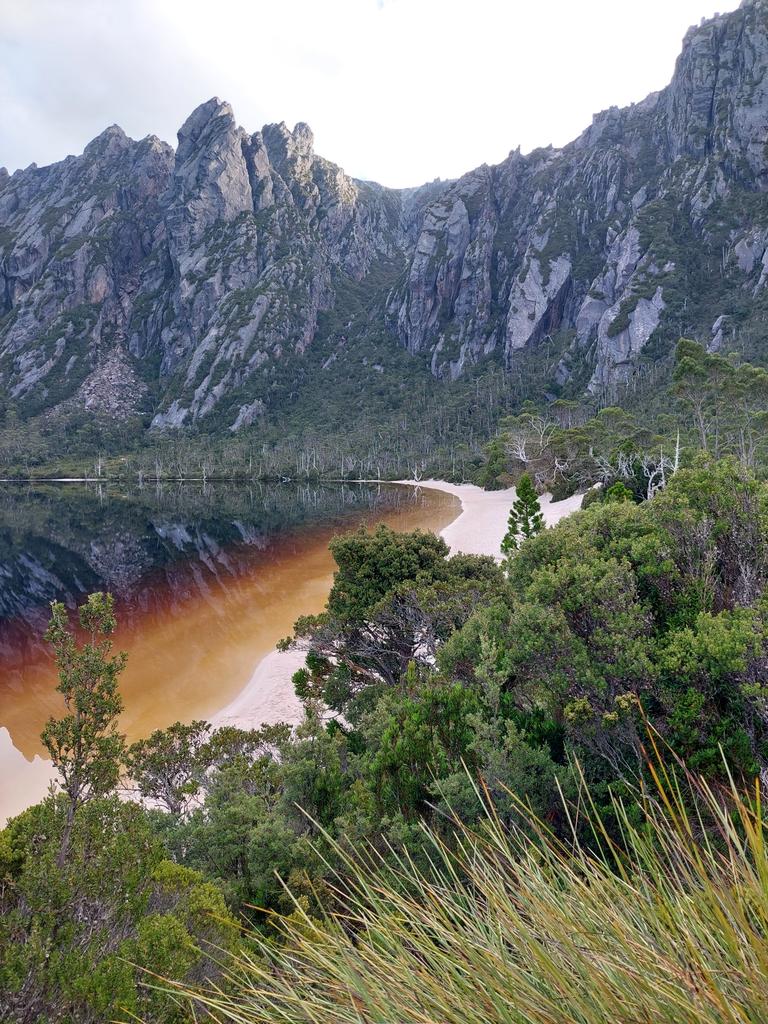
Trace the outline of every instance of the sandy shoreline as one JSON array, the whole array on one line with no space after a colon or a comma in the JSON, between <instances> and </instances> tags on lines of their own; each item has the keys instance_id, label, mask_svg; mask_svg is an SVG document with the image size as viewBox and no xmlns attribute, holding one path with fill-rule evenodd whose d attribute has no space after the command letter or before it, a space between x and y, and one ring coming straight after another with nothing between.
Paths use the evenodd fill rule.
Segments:
<instances>
[{"instance_id":1,"label":"sandy shoreline","mask_svg":"<svg viewBox=\"0 0 768 1024\"><path fill-rule=\"evenodd\" d=\"M246 729L279 722L297 723L302 718L302 708L294 692L291 680L293 674L304 662L304 652L282 652L274 650L258 663L250 680L238 696L212 717L211 721L214 726L231 725ZM483 554L500 558L500 543L506 531L508 514L516 495L515 488L498 491L486 491L473 484L454 484L433 480L420 481L403 480L394 482L404 485L444 491L461 500L461 511L454 521L442 530L440 534L454 553ZM540 499L546 525L551 526L580 507L583 495L576 495L559 502L552 502L549 494Z\"/></svg>"},{"instance_id":2,"label":"sandy shoreline","mask_svg":"<svg viewBox=\"0 0 768 1024\"><path fill-rule=\"evenodd\" d=\"M452 484L435 480L427 480L417 483L407 480L396 481L411 486L438 489L458 497L462 505L462 510L457 518L447 527L440 534L454 553L490 555L500 560L500 546L507 529L507 521L510 509L516 498L516 491L514 487L499 491L486 491L473 484ZM546 526L553 526L560 520L580 508L583 496L579 494L558 502L552 502L550 494L540 496L540 502Z\"/></svg>"}]
</instances>

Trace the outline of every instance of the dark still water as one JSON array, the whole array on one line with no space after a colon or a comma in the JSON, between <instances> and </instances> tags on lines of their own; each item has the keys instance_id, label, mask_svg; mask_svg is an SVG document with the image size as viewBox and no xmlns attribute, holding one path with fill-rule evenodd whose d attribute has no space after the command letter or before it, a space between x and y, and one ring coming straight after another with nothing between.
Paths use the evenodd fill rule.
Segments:
<instances>
[{"instance_id":1,"label":"dark still water","mask_svg":"<svg viewBox=\"0 0 768 1024\"><path fill-rule=\"evenodd\" d=\"M128 492L91 484L31 485L2 485L0 492L0 821L43 795L50 768L41 758L40 732L49 715L63 712L54 667L42 638L51 600L62 600L73 608L92 590L109 590L115 595L119 621L116 648L128 651L128 665L120 686L126 708L121 725L132 740L175 721L209 716L229 702L249 681L258 662L288 633L299 614L322 610L334 568L327 544L334 534L384 521L397 529L441 529L457 517L459 500L441 492L394 485L277 486L171 485Z\"/></svg>"}]
</instances>

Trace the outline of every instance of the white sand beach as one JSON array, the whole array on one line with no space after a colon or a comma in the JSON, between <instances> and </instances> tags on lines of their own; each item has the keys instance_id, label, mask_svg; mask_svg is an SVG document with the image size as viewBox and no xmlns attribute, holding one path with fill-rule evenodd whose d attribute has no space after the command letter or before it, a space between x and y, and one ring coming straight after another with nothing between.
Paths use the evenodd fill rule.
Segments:
<instances>
[{"instance_id":1,"label":"white sand beach","mask_svg":"<svg viewBox=\"0 0 768 1024\"><path fill-rule=\"evenodd\" d=\"M248 683L237 697L211 718L215 726L232 725L247 729L280 722L297 723L301 718L302 706L294 694L291 677L304 662L303 652L282 652L275 650L260 661ZM498 491L486 491L473 484L457 485L435 480L418 481L404 480L396 482L404 485L444 491L458 497L461 502L461 512L454 521L440 532L453 553L486 554L500 559L500 545L506 530L509 511L516 497L515 488ZM543 495L540 501L546 524L550 526L580 508L583 495L575 495L560 502L551 502L551 495Z\"/></svg>"},{"instance_id":2,"label":"white sand beach","mask_svg":"<svg viewBox=\"0 0 768 1024\"><path fill-rule=\"evenodd\" d=\"M51 761L37 755L29 760L14 746L8 729L0 726L0 809L0 830L4 825L6 819L13 817L32 804L44 799L51 783L57 777Z\"/></svg>"},{"instance_id":3,"label":"white sand beach","mask_svg":"<svg viewBox=\"0 0 768 1024\"><path fill-rule=\"evenodd\" d=\"M516 491L514 487L499 491L486 491L473 484L453 484L435 480L415 482L411 480L396 481L405 485L442 490L459 498L462 505L462 513L440 534L454 553L479 554L490 555L500 560L500 546L507 529L507 521L510 509L516 498ZM583 495L579 494L558 502L552 502L550 494L541 495L540 502L546 526L554 526L558 521L581 507Z\"/></svg>"},{"instance_id":4,"label":"white sand beach","mask_svg":"<svg viewBox=\"0 0 768 1024\"><path fill-rule=\"evenodd\" d=\"M256 729L263 725L281 722L298 723L302 717L302 706L295 694L291 676L304 664L305 654L299 651L283 652L275 649L258 663L251 678L241 692L225 707L213 715L210 720L213 726L231 725L243 729Z\"/></svg>"}]
</instances>

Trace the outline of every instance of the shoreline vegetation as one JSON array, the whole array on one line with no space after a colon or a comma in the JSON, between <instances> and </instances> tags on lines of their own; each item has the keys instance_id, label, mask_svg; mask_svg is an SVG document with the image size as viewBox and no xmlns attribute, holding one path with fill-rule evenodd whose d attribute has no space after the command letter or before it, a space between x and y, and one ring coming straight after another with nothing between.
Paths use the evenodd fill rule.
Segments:
<instances>
[{"instance_id":1,"label":"shoreline vegetation","mask_svg":"<svg viewBox=\"0 0 768 1024\"><path fill-rule=\"evenodd\" d=\"M230 702L211 717L213 727L232 726L243 729L252 729L281 722L299 724L304 709L294 690L293 675L302 667L306 654L299 650L280 651L276 649L261 659L254 668L253 675L241 692ZM354 481L361 483L389 483L418 488L439 490L458 498L461 503L461 510L455 519L438 534L455 554L488 555L501 562L501 542L506 530L509 511L516 498L516 489L511 487L501 491L486 491L473 484L457 484L431 479L419 481L401 479L396 481ZM563 518L580 508L584 495L579 494L554 503L550 494L544 494L540 500L546 526L553 526Z\"/></svg>"},{"instance_id":2,"label":"shoreline vegetation","mask_svg":"<svg viewBox=\"0 0 768 1024\"><path fill-rule=\"evenodd\" d=\"M296 650L284 651L275 648L258 658L253 667L252 674L242 689L207 717L212 727L230 726L242 729L256 729L284 721L296 726L301 720L304 707L294 691L293 676L304 664L305 652ZM441 491L458 499L461 503L457 516L438 533L451 549L451 553L488 555L500 560L500 543L506 529L508 513L517 494L514 487L499 491L485 491L474 484L455 484L440 480L430 479L422 481L407 480L387 481L336 481L340 483L377 483ZM546 525L551 526L580 507L583 495L579 494L558 502L551 501L551 496L544 494L540 499ZM35 756L35 791L41 800L54 773L48 761ZM9 802L15 815L24 808L17 802ZM12 746L9 736L6 747Z\"/></svg>"},{"instance_id":3,"label":"shoreline vegetation","mask_svg":"<svg viewBox=\"0 0 768 1024\"><path fill-rule=\"evenodd\" d=\"M333 535L355 530L360 523L384 522L403 532L418 529L438 531L459 513L459 499L432 490L419 498L411 488L344 485L301 488L288 485L211 488L211 498L202 498L193 484L190 498L174 499L175 486L156 504L153 487L146 488L147 504L105 484L108 501L96 504L101 487L78 484L49 485L40 502L9 503L4 521L25 550L34 551L43 565L60 556L61 548L33 547L39 536L53 536L69 551L88 554L92 543L99 551L117 537L124 562L112 567L112 574L144 574L117 603L120 626L115 642L130 655L121 684L127 711L120 724L133 742L179 718L209 720L237 698L257 668L303 614L321 612L331 586L334 563L328 547ZM48 613L43 594L36 625L27 626L30 646L15 664L15 673L2 681L8 701L0 741L0 822L44 797L52 773L49 762L42 761L39 734L48 715L54 710L55 673L39 636ZM82 578L93 591L101 582L83 574L88 564L75 559L65 585ZM77 601L79 585L71 586L65 601ZM162 552L155 552L156 527L161 530ZM17 578L10 577L9 594L19 593Z\"/></svg>"},{"instance_id":4,"label":"shoreline vegetation","mask_svg":"<svg viewBox=\"0 0 768 1024\"><path fill-rule=\"evenodd\" d=\"M765 671L768 643L768 485L735 461L703 454L670 471L649 498L645 477L630 476L564 501L541 500L527 472L505 494L452 484L446 515L408 533L386 524L333 536L329 546L336 569L322 612L300 616L281 648L307 654L290 681L304 712L300 722L247 727L178 721L133 743L117 729L124 702L115 684L122 669L112 595L91 592L74 626L64 604L55 602L45 639L54 646L67 715L48 722L41 736L60 777L61 791L17 816L0 834L0 943L10 954L0 970L0 1003L10 1020L93 1024L130 1018L161 1024L186 1024L207 1012L248 1022L384 1020L508 1021L522 1016L552 1021L551 1007L565 1005L573 1020L605 1022L620 1004L645 1018L697 1024L763 1019L767 956L764 939L765 848L760 779L768 759ZM595 986L582 988L596 958L604 969ZM425 479L418 506L436 502ZM499 988L482 976L488 962Z\"/></svg>"},{"instance_id":5,"label":"shoreline vegetation","mask_svg":"<svg viewBox=\"0 0 768 1024\"><path fill-rule=\"evenodd\" d=\"M290 664L270 653L223 719L178 722L135 743L116 732L109 637L79 646L66 635L63 604L57 607L60 692L102 690L106 718L50 720L43 738L67 790L24 811L0 833L0 877L8 880L0 906L0 946L9 949L9 967L0 966L0 1008L21 1024L47 1013L51 1024L96 1024L129 1016L158 1024L193 1021L221 993L243 1022L309 1019L338 1020L406 1021L426 1008L420 987L393 1000L389 983L402 959L388 918L363 901L357 920L396 960L383 962L381 998L341 1005L339 992L373 991L366 976L342 950L345 935L367 957L340 897L340 885L383 887L362 861L368 852L403 885L409 906L402 952L408 955L417 921L433 936L432 897L454 887L461 906L477 891L461 860L463 834L483 834L487 812L532 852L493 843L487 863L519 906L517 874L543 882L535 943L515 951L516 919L505 914L498 951L508 999L479 1011L482 976L465 970L460 930L454 964L445 960L442 923L434 968L422 973L425 986L447 991L437 967L444 964L459 987L437 1016L447 1021L517 1020L525 1006L519 983L529 983L534 1008L550 995L582 1021L613 1021L617 1004L673 1024L763 1020L768 959L762 922L729 934L711 927L720 905L689 913L690 891L724 892L730 879L679 871L712 853L720 865L728 787L743 793L745 824L755 820L755 846L733 848L739 872L726 903L746 922L766 890L761 779L768 777L768 418L768 373L680 341L669 404L638 414L612 407L585 421L561 404L557 422L532 408L506 420L475 475L422 462L399 463L402 489L442 487L453 505L437 532L380 528L335 536L328 547L336 568L323 611L300 615L280 649L297 652ZM633 859L658 808L662 846L683 815L655 792L680 793L684 773L708 786L718 802L707 815L706 793L682 797L697 840L687 848L663 850L664 863ZM228 958L233 951L278 983L298 963L282 1015L266 986L255 987ZM335 936L345 979L312 972L296 933L327 963ZM614 941L603 942L617 865L627 897ZM710 985L716 950L691 960L711 934L735 951L722 965L725 989ZM584 932L583 867L595 863L594 933ZM433 869L435 844L447 853L447 873L420 901L418 880ZM78 613L113 624L110 595L94 591ZM189 1012L146 983L147 971L193 999ZM579 947L559 965L539 957L572 931ZM627 977L617 979L614 954L623 942L641 955ZM382 478L391 467L356 463L354 479ZM66 739L72 730L89 741L96 761ZM192 452L169 463L174 470L202 466ZM638 891L648 895L648 913L635 930ZM605 978L583 990L596 954ZM683 971L689 999L666 999L667 982L678 992ZM649 736L658 737L663 759L647 760ZM289 722L264 725L264 706ZM207 504L216 505L217 488L202 486ZM439 478L475 479L480 486L447 483ZM103 743L120 748L116 757L101 757ZM211 459L202 473L228 466ZM126 802L126 784L142 799ZM484 920L469 903L468 921Z\"/></svg>"}]
</instances>

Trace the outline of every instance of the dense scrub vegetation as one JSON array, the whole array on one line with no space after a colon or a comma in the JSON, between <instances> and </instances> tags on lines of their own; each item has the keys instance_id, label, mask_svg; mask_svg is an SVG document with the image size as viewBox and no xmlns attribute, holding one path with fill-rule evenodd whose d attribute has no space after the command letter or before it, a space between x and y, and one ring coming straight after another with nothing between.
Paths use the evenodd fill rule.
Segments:
<instances>
[{"instance_id":1,"label":"dense scrub vegetation","mask_svg":"<svg viewBox=\"0 0 768 1024\"><path fill-rule=\"evenodd\" d=\"M566 998L575 1021L610 1020L617 1000L637 1008L638 1020L760 1020L766 967L761 921L766 867L761 804L739 796L768 773L768 485L765 481L767 372L680 342L668 405L638 420L630 410L606 408L594 416L566 401L521 408L505 422L474 467L487 486L519 485L500 564L488 557L454 555L432 533L397 534L384 527L340 536L331 543L337 569L325 611L299 620L284 645L307 653L293 684L305 710L303 722L251 731L180 722L128 747L117 729L123 659L111 646L115 622L111 597L95 593L80 609L77 631L55 603L47 637L57 656L66 714L48 725L42 735L61 780L60 793L13 819L0 834L0 1017L11 1022L187 1021L204 1017L213 984L225 1006L243 1020L553 1020L552 1006ZM559 496L585 490L582 512L543 530L536 492L546 487ZM316 448L313 460L296 463L310 480L326 467ZM665 753L666 769L648 761L649 735ZM487 1006L461 979L482 977ZM159 976L178 986L174 997L150 982ZM300 961L303 967L285 988L285 969ZM341 464L341 476L365 466ZM578 986L588 965L592 984Z\"/></svg>"},{"instance_id":2,"label":"dense scrub vegetation","mask_svg":"<svg viewBox=\"0 0 768 1024\"><path fill-rule=\"evenodd\" d=\"M50 723L43 736L63 780L63 793L17 817L0 835L3 967L0 973L0 1004L8 1021L99 1022L135 1012L149 1021L185 1020L192 1011L140 983L145 969L192 988L212 981L236 998L241 973L222 967L220 952L244 947L263 966L264 947L281 949L285 928L309 941L349 941L322 920L345 906L339 879L354 878L360 858L379 858L379 870L416 872L409 884L425 885L437 847L453 858L457 826L483 830L487 814L477 788L494 805L495 828L511 831L531 862L504 859L511 877L532 872L542 840L536 821L547 821L548 844L577 842L592 871L606 874L600 858L608 847L632 863L634 836L648 810L635 795L653 782L646 760L647 729L712 786L749 784L768 767L765 667L768 650L768 488L736 458L716 460L703 452L686 467L670 468L651 499L642 501L631 476L596 494L589 506L551 530L521 530L502 567L488 557L450 555L443 541L429 533L397 534L384 527L338 537L331 546L338 569L324 613L300 619L286 644L307 651L306 665L293 680L307 712L300 727L277 726L251 732L179 723L127 748L115 727L122 660L111 651L112 601L97 594L79 612L86 640L77 641L58 605L48 635L56 650L68 715ZM599 835L583 813L584 785L601 823ZM115 801L116 786L130 790L140 804ZM535 496L527 496L526 517L535 519ZM370 913L389 913L389 894ZM239 936L238 920L256 932ZM614 899L607 888L594 901Z\"/></svg>"},{"instance_id":3,"label":"dense scrub vegetation","mask_svg":"<svg viewBox=\"0 0 768 1024\"><path fill-rule=\"evenodd\" d=\"M0 1007L2 1020L39 1024L46 1022L105 1022L137 1013L142 1019L168 1022L190 1020L186 1006L176 1009L166 995L147 988L148 971L162 977L201 983L218 975L218 952L242 949L238 923L228 910L219 887L198 873L171 860L141 807L112 796L88 801L78 809L63 864L58 861L67 822L68 803L54 797L16 817L0 834L0 951Z\"/></svg>"}]
</instances>

